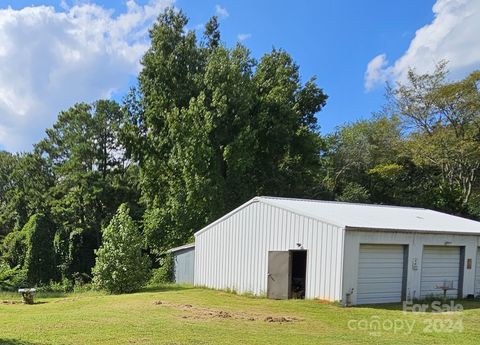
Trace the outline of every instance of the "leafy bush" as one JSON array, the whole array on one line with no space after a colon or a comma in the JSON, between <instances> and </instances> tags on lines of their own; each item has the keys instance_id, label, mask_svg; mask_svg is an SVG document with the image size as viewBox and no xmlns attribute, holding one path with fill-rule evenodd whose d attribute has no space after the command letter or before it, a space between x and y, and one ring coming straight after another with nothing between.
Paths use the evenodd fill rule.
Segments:
<instances>
[{"instance_id":1,"label":"leafy bush","mask_svg":"<svg viewBox=\"0 0 480 345\"><path fill-rule=\"evenodd\" d=\"M48 293L61 294L73 292L78 293L92 290L92 285L85 282L90 280L88 276L86 278L79 274L74 274L74 279L72 280L65 278L59 282L52 281L48 285L44 285L37 288L37 292L42 292Z\"/></svg>"},{"instance_id":2,"label":"leafy bush","mask_svg":"<svg viewBox=\"0 0 480 345\"><path fill-rule=\"evenodd\" d=\"M93 285L91 283L92 280L90 276L84 273L79 273L77 272L73 274L73 292L77 293L80 292L84 292L89 291L93 289Z\"/></svg>"},{"instance_id":3,"label":"leafy bush","mask_svg":"<svg viewBox=\"0 0 480 345\"><path fill-rule=\"evenodd\" d=\"M21 267L24 265L26 249L26 236L25 232L20 229L16 229L10 233L3 239L2 246L2 256L6 263L11 267Z\"/></svg>"},{"instance_id":4,"label":"leafy bush","mask_svg":"<svg viewBox=\"0 0 480 345\"><path fill-rule=\"evenodd\" d=\"M153 274L149 284L154 285L169 283L174 282L174 258L172 253L167 253L161 260L160 264L160 268L153 270Z\"/></svg>"},{"instance_id":5,"label":"leafy bush","mask_svg":"<svg viewBox=\"0 0 480 345\"><path fill-rule=\"evenodd\" d=\"M76 284L74 285L73 290L74 293L79 293L91 291L95 288L94 287L92 284L87 283L87 284L78 285Z\"/></svg>"},{"instance_id":6,"label":"leafy bush","mask_svg":"<svg viewBox=\"0 0 480 345\"><path fill-rule=\"evenodd\" d=\"M0 261L0 291L12 291L22 287L26 286L27 274L26 270L23 270L18 267L10 268L4 261Z\"/></svg>"},{"instance_id":7,"label":"leafy bush","mask_svg":"<svg viewBox=\"0 0 480 345\"><path fill-rule=\"evenodd\" d=\"M65 279L60 282L55 282L53 281L48 284L38 287L37 288L37 292L62 293L60 294L71 292L73 288L73 286L72 282L67 279Z\"/></svg>"},{"instance_id":8,"label":"leafy bush","mask_svg":"<svg viewBox=\"0 0 480 345\"><path fill-rule=\"evenodd\" d=\"M95 266L92 271L94 276L93 280L94 286L112 293L123 293L135 291L144 285L148 279L150 263L149 259L142 251L143 243L143 239L135 223L129 214L129 210L126 204L122 204L108 226L103 231L103 245L96 251L97 257Z\"/></svg>"}]
</instances>

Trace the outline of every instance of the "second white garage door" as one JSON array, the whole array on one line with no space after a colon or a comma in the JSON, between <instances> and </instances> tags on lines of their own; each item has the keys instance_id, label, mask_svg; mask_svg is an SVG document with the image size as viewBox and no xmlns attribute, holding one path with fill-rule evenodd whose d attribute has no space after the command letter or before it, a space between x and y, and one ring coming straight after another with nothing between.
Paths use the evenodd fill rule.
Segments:
<instances>
[{"instance_id":1,"label":"second white garage door","mask_svg":"<svg viewBox=\"0 0 480 345\"><path fill-rule=\"evenodd\" d=\"M399 302L402 300L402 293L404 270L404 245L389 245L367 244L362 244L360 247L357 292L357 304L369 304Z\"/></svg>"},{"instance_id":2,"label":"second white garage door","mask_svg":"<svg viewBox=\"0 0 480 345\"><path fill-rule=\"evenodd\" d=\"M458 297L458 288L460 269L460 255L461 251L460 247L432 246L424 246L421 273L421 286L420 297L424 298L432 296L438 296L443 295L443 290L437 287L445 284L444 282L453 282L453 288L456 290L450 290L447 292L447 296L453 298Z\"/></svg>"}]
</instances>

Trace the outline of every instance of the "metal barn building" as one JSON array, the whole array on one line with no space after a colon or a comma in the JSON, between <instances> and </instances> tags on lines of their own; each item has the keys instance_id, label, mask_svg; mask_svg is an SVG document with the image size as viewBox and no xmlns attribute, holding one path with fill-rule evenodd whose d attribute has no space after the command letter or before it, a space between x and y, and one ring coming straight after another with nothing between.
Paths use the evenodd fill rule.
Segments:
<instances>
[{"instance_id":1,"label":"metal barn building","mask_svg":"<svg viewBox=\"0 0 480 345\"><path fill-rule=\"evenodd\" d=\"M194 284L219 289L230 289L242 293L265 294L271 298L315 298L341 302L345 304L362 304L396 302L407 299L417 299L445 293L453 297L464 297L480 294L480 223L470 220L426 209L266 197L256 197L199 231L195 235L195 257Z\"/></svg>"},{"instance_id":2,"label":"metal barn building","mask_svg":"<svg viewBox=\"0 0 480 345\"><path fill-rule=\"evenodd\" d=\"M168 252L172 254L174 262L174 270L173 274L174 282L178 284L194 284L194 273L195 251L195 244L188 244L183 246L182 246L171 249Z\"/></svg>"}]
</instances>

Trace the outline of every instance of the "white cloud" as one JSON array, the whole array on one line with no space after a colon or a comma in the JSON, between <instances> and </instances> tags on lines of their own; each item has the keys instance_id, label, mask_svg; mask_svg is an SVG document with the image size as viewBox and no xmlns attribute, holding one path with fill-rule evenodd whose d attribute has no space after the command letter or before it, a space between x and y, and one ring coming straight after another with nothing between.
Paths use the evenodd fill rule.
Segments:
<instances>
[{"instance_id":1,"label":"white cloud","mask_svg":"<svg viewBox=\"0 0 480 345\"><path fill-rule=\"evenodd\" d=\"M380 83L384 83L387 79L386 73L384 71L389 62L386 59L386 54L379 54L369 62L367 66L367 70L365 73L365 89L370 90L375 86Z\"/></svg>"},{"instance_id":2,"label":"white cloud","mask_svg":"<svg viewBox=\"0 0 480 345\"><path fill-rule=\"evenodd\" d=\"M440 60L449 60L448 67L453 78L463 77L466 73L480 67L480 0L437 0L433 7L434 19L431 23L417 30L415 36L406 52L390 66L387 61L385 54L378 55L369 62L365 76L365 87L367 91L387 80L405 81L406 75L409 68L415 68L418 73L431 72Z\"/></svg>"},{"instance_id":3,"label":"white cloud","mask_svg":"<svg viewBox=\"0 0 480 345\"><path fill-rule=\"evenodd\" d=\"M54 7L42 6L27 7L19 10L8 8L0 10L0 145L9 151L27 150L43 136L44 129L51 126L59 112L80 101L90 102L103 97L110 97L114 92L127 86L130 79L138 73L140 67L139 60L148 47L148 28L165 7L172 4L172 0L152 0L146 5L140 6L133 0L128 0L125 13L115 15L112 10L90 3L81 3L70 7L64 2L64 10L56 11Z\"/></svg>"},{"instance_id":4,"label":"white cloud","mask_svg":"<svg viewBox=\"0 0 480 345\"><path fill-rule=\"evenodd\" d=\"M68 10L69 8L69 6L67 2L65 1L67 0L61 0L60 3L60 7L65 10Z\"/></svg>"},{"instance_id":5,"label":"white cloud","mask_svg":"<svg viewBox=\"0 0 480 345\"><path fill-rule=\"evenodd\" d=\"M241 33L240 35L239 33L237 37L238 41L244 41L248 39L252 36L250 33Z\"/></svg>"},{"instance_id":6,"label":"white cloud","mask_svg":"<svg viewBox=\"0 0 480 345\"><path fill-rule=\"evenodd\" d=\"M226 8L222 6L217 4L215 7L215 13L219 18L224 19L228 17L229 17L229 13Z\"/></svg>"}]
</instances>

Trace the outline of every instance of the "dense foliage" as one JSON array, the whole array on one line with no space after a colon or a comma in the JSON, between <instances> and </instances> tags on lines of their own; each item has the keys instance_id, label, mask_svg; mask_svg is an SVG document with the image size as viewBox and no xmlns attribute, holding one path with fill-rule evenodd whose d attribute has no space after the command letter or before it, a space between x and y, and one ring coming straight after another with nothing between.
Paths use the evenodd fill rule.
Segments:
<instances>
[{"instance_id":1,"label":"dense foliage","mask_svg":"<svg viewBox=\"0 0 480 345\"><path fill-rule=\"evenodd\" d=\"M152 46L145 54L139 80L142 109L140 113L131 110L132 118L128 133L132 139L129 151L138 162L142 172L140 183L146 208L145 219L145 230L150 246L160 251L187 240L199 226L206 224L254 196L260 194L292 196L306 196L315 185L315 178L320 166L319 155L321 141L318 135L315 115L325 103L327 97L312 79L305 84L300 83L298 67L285 51L274 50L257 62L249 54L248 50L239 44L230 50L219 43L220 35L215 17L209 22L201 44L197 42L194 32L186 32L187 19L183 14L168 10L162 15L151 31Z\"/></svg>"},{"instance_id":2,"label":"dense foliage","mask_svg":"<svg viewBox=\"0 0 480 345\"><path fill-rule=\"evenodd\" d=\"M93 283L98 287L112 293L123 293L135 291L143 285L148 279L150 266L149 259L143 252L143 239L139 230L132 219L129 214L129 210L126 204L122 204L108 226L103 231L103 242L100 248L96 251L97 256L95 265L92 271L93 275Z\"/></svg>"},{"instance_id":3,"label":"dense foliage","mask_svg":"<svg viewBox=\"0 0 480 345\"><path fill-rule=\"evenodd\" d=\"M198 38L188 27L188 20L183 13L167 8L150 31L151 45L143 58L137 86L127 94L122 105L108 100L77 104L59 114L57 121L31 152L15 154L0 151L0 288L13 288L21 284L44 285L52 281L67 286L91 281L93 265L96 284L114 292L130 291L144 281L145 258L142 249L154 260L165 264L153 277L162 281L168 272L165 249L190 241L195 231L256 195L290 196L344 201L419 206L441 210L473 218L480 219L480 71L474 71L461 81L451 82L443 61L432 74L419 74L412 70L404 83L388 86L385 107L370 119L344 125L328 135L320 135L316 119L328 99L313 77L303 82L298 67L286 51L275 49L256 60L242 44L229 48L223 42L215 16L206 24L203 36ZM116 271L124 267L133 271L140 273L133 283Z\"/></svg>"},{"instance_id":4,"label":"dense foliage","mask_svg":"<svg viewBox=\"0 0 480 345\"><path fill-rule=\"evenodd\" d=\"M160 259L160 267L157 269L153 269L152 276L149 283L152 285L160 285L166 283L170 283L174 282L175 274L175 261L174 256L171 252L166 252Z\"/></svg>"}]
</instances>

